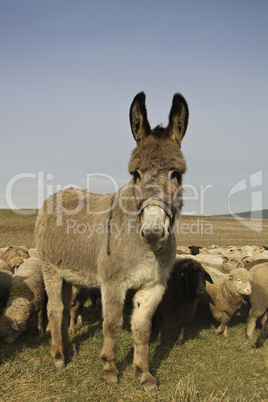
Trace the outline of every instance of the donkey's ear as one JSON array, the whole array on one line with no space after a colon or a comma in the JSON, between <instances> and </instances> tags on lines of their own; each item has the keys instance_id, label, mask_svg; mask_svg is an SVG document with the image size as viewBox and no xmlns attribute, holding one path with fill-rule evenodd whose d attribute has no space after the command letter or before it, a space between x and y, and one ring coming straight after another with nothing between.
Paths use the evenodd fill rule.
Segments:
<instances>
[{"instance_id":1,"label":"donkey's ear","mask_svg":"<svg viewBox=\"0 0 268 402\"><path fill-rule=\"evenodd\" d=\"M185 99L181 94L178 93L174 95L171 109L169 117L169 123L167 128L167 132L168 136L180 146L183 138L186 132L188 124L189 112L188 105Z\"/></svg>"},{"instance_id":2,"label":"donkey's ear","mask_svg":"<svg viewBox=\"0 0 268 402\"><path fill-rule=\"evenodd\" d=\"M131 105L129 114L130 116L130 122L131 128L134 138L137 142L141 141L144 137L150 134L151 130L147 117L147 113L145 103L145 96L144 92L140 92L140 93L136 95Z\"/></svg>"}]
</instances>

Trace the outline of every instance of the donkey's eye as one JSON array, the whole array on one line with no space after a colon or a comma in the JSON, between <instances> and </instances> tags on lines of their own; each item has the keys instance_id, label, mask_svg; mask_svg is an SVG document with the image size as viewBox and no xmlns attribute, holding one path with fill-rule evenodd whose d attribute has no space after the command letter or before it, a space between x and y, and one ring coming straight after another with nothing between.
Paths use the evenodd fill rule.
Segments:
<instances>
[{"instance_id":1,"label":"donkey's eye","mask_svg":"<svg viewBox=\"0 0 268 402\"><path fill-rule=\"evenodd\" d=\"M175 170L172 172L171 171L170 178L171 181L176 180L180 183L181 181L181 176L179 172Z\"/></svg>"},{"instance_id":2,"label":"donkey's eye","mask_svg":"<svg viewBox=\"0 0 268 402\"><path fill-rule=\"evenodd\" d=\"M141 175L139 171L137 170L136 169L133 173L133 177L135 182L142 180L141 179Z\"/></svg>"}]
</instances>

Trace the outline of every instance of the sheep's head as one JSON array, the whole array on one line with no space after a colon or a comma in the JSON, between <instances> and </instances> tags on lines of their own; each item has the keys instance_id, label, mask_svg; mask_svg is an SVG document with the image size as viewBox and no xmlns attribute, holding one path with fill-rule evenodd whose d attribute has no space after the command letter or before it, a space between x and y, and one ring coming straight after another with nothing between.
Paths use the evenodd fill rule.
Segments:
<instances>
[{"instance_id":1,"label":"sheep's head","mask_svg":"<svg viewBox=\"0 0 268 402\"><path fill-rule=\"evenodd\" d=\"M232 271L228 276L228 280L232 287L234 288L235 292L241 295L250 295L252 290L251 285L252 276L246 269L242 268L237 268Z\"/></svg>"},{"instance_id":2,"label":"sheep's head","mask_svg":"<svg viewBox=\"0 0 268 402\"><path fill-rule=\"evenodd\" d=\"M5 342L8 343L13 343L21 334L26 328L26 326L22 325L21 325L14 319L4 315L1 317L0 324L0 336L2 336L3 337Z\"/></svg>"},{"instance_id":3,"label":"sheep's head","mask_svg":"<svg viewBox=\"0 0 268 402\"><path fill-rule=\"evenodd\" d=\"M195 295L196 297L200 297L206 293L206 281L211 282L209 283L213 284L213 281L211 277L204 269L201 264L195 261L191 261L189 265L182 271L181 276L183 277L185 285L188 286L194 296Z\"/></svg>"},{"instance_id":4,"label":"sheep's head","mask_svg":"<svg viewBox=\"0 0 268 402\"><path fill-rule=\"evenodd\" d=\"M25 260L24 258L20 257L14 257L10 259L9 264L10 268L12 273L16 273L18 268Z\"/></svg>"}]
</instances>

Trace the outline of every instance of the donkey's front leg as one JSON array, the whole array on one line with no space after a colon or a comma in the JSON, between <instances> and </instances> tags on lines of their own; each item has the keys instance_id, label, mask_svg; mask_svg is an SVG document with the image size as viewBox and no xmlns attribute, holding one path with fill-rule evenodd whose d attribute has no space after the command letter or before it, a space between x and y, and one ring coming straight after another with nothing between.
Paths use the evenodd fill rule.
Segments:
<instances>
[{"instance_id":1,"label":"donkey's front leg","mask_svg":"<svg viewBox=\"0 0 268 402\"><path fill-rule=\"evenodd\" d=\"M140 289L136 294L134 298L134 308L131 321L134 340L134 358L133 362L136 379L139 379L141 386L148 391L158 391L156 379L150 374L149 369L148 357L149 347L149 342L151 333L152 319L156 309L161 300L166 286L159 284L153 287Z\"/></svg>"},{"instance_id":2,"label":"donkey's front leg","mask_svg":"<svg viewBox=\"0 0 268 402\"><path fill-rule=\"evenodd\" d=\"M104 337L103 348L100 357L101 357L103 366L102 377L108 383L118 383L118 371L115 364L117 340L121 332L123 321L123 307L126 291L126 290L121 289L113 283L109 285L103 285L101 290L102 292L103 324L103 333Z\"/></svg>"}]
</instances>

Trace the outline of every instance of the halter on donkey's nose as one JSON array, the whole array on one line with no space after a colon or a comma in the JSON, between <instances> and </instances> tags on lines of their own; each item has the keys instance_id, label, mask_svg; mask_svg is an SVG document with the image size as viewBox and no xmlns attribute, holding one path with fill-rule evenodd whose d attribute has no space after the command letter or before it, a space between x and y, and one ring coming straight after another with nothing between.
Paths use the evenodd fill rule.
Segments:
<instances>
[{"instance_id":1,"label":"halter on donkey's nose","mask_svg":"<svg viewBox=\"0 0 268 402\"><path fill-rule=\"evenodd\" d=\"M170 231L171 223L173 219L174 214L168 204L162 200L158 197L150 197L142 202L139 208L139 216L142 217L142 225L140 231L140 235L143 240L150 245L153 249L158 250L162 248L166 241L168 237Z\"/></svg>"}]
</instances>

